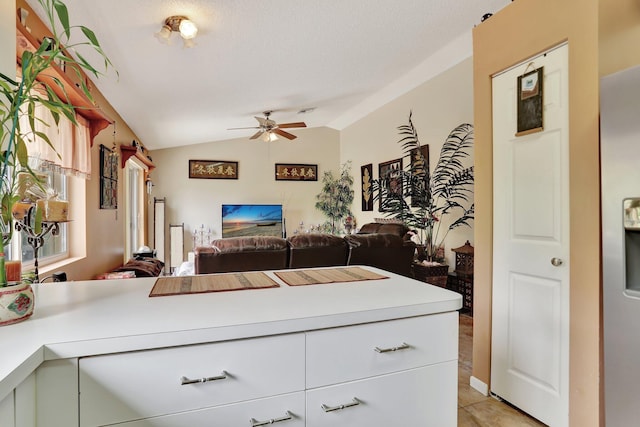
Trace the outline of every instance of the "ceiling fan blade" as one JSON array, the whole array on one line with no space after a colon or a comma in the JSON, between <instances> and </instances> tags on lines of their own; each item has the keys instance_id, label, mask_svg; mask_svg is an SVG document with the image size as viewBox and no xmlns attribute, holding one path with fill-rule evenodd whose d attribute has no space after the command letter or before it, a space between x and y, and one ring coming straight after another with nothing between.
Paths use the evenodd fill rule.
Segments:
<instances>
[{"instance_id":1,"label":"ceiling fan blade","mask_svg":"<svg viewBox=\"0 0 640 427\"><path fill-rule=\"evenodd\" d=\"M264 132L261 130L257 132L252 136L251 135L250 139L256 139L260 137Z\"/></svg>"},{"instance_id":2,"label":"ceiling fan blade","mask_svg":"<svg viewBox=\"0 0 640 427\"><path fill-rule=\"evenodd\" d=\"M274 129L271 131L281 136L290 140L297 138L297 136L282 130L278 128Z\"/></svg>"},{"instance_id":3,"label":"ceiling fan blade","mask_svg":"<svg viewBox=\"0 0 640 427\"><path fill-rule=\"evenodd\" d=\"M306 124L303 122L296 122L292 123L288 123L278 124L278 128L295 128L306 127Z\"/></svg>"},{"instance_id":4,"label":"ceiling fan blade","mask_svg":"<svg viewBox=\"0 0 640 427\"><path fill-rule=\"evenodd\" d=\"M260 127L256 126L252 127L243 127L231 128L227 128L227 130L237 130L254 129L261 129Z\"/></svg>"}]
</instances>

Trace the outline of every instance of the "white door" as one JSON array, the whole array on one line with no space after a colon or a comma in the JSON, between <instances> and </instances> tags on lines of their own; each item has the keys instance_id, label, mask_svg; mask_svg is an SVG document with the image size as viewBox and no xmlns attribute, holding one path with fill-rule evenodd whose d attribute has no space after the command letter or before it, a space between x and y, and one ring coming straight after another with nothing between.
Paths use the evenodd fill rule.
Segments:
<instances>
[{"instance_id":1,"label":"white door","mask_svg":"<svg viewBox=\"0 0 640 427\"><path fill-rule=\"evenodd\" d=\"M569 296L569 264L568 115L568 45L563 45L493 78L493 178L494 182L492 348L490 389L495 394L551 426L568 426ZM516 137L518 77L543 66L543 131Z\"/></svg>"}]
</instances>

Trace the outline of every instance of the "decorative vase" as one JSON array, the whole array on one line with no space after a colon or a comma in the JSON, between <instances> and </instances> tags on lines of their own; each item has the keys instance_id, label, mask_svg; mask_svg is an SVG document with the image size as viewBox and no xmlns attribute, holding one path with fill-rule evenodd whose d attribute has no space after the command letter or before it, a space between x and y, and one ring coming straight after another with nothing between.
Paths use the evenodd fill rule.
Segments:
<instances>
[{"instance_id":1,"label":"decorative vase","mask_svg":"<svg viewBox=\"0 0 640 427\"><path fill-rule=\"evenodd\" d=\"M0 288L0 326L8 325L26 320L33 314L35 297L31 285L27 283L21 283L14 285Z\"/></svg>"}]
</instances>

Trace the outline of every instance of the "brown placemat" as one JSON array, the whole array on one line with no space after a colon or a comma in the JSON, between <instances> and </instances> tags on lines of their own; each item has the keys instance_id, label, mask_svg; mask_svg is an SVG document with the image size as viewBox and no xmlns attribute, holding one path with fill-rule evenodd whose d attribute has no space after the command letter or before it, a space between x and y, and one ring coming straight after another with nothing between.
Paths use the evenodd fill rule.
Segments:
<instances>
[{"instance_id":1,"label":"brown placemat","mask_svg":"<svg viewBox=\"0 0 640 427\"><path fill-rule=\"evenodd\" d=\"M288 271L282 271L274 272L277 276L290 286L297 286L317 284L322 284L338 282L350 282L372 280L385 279L389 276L384 276L364 269L359 267L344 267L342 268L318 269L312 269Z\"/></svg>"},{"instance_id":2,"label":"brown placemat","mask_svg":"<svg viewBox=\"0 0 640 427\"><path fill-rule=\"evenodd\" d=\"M238 273L208 274L191 276L163 277L157 279L148 297L201 293L216 292L239 290L280 287L277 283L262 272L240 272Z\"/></svg>"}]
</instances>

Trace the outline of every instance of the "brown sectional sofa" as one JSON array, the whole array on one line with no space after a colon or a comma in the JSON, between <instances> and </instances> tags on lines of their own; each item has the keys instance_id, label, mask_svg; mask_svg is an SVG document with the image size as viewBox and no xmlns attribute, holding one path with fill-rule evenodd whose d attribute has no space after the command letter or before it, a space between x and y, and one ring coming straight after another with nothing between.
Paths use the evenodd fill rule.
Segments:
<instances>
[{"instance_id":1,"label":"brown sectional sofa","mask_svg":"<svg viewBox=\"0 0 640 427\"><path fill-rule=\"evenodd\" d=\"M210 247L195 247L195 274L201 274L240 271L272 270L290 268L305 268L350 265L369 265L407 276L411 276L411 265L416 245L404 238L406 227L395 224L383 224L396 226L383 228L384 233L376 232L366 234L367 228L363 227L365 233L345 236L344 238L327 234L305 234L295 235L287 239L261 236L215 239Z\"/></svg>"},{"instance_id":2,"label":"brown sectional sofa","mask_svg":"<svg viewBox=\"0 0 640 427\"><path fill-rule=\"evenodd\" d=\"M254 236L252 237L237 237L214 240L211 246L195 248L195 274L201 274L240 271L271 270L288 268L288 245L285 239L273 237Z\"/></svg>"}]
</instances>

